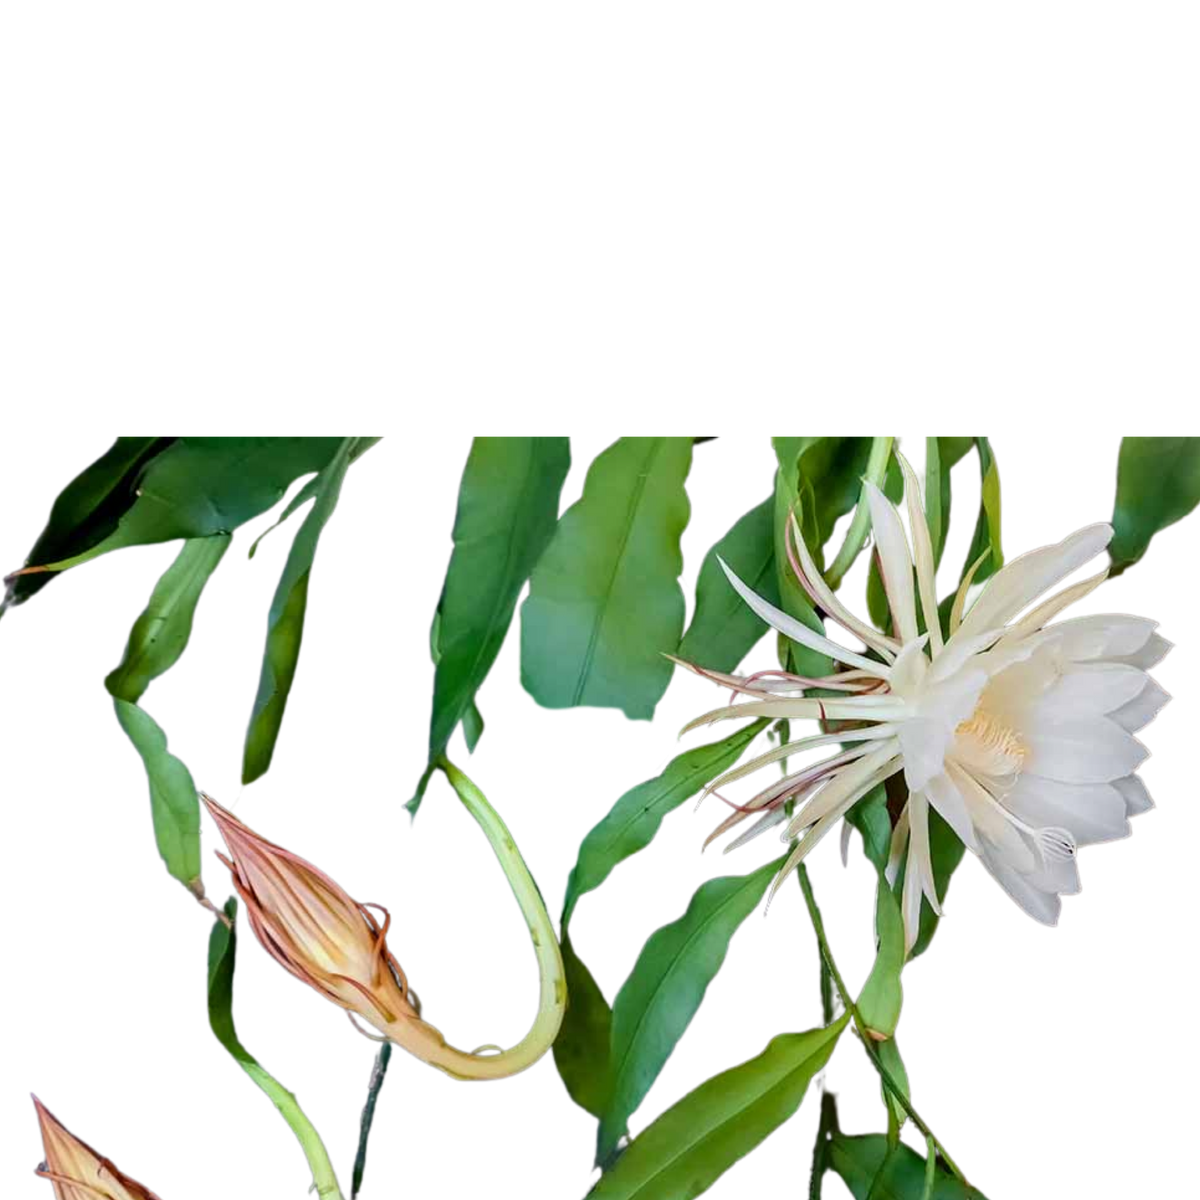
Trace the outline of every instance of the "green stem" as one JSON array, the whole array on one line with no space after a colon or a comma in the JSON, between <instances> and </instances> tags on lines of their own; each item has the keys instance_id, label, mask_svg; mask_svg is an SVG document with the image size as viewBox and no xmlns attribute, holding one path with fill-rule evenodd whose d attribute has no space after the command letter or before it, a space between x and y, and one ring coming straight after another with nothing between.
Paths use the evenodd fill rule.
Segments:
<instances>
[{"instance_id":1,"label":"green stem","mask_svg":"<svg viewBox=\"0 0 1200 1200\"><path fill-rule=\"evenodd\" d=\"M801 862L795 874L810 924L828 964L842 1001L850 1014L856 1036L871 1067L920 1131L928 1138L932 1138L947 1166L961 1183L967 1184L971 1182L924 1117L917 1111L875 1052L875 1040L866 1029L866 1025L842 974L822 916L806 865Z\"/></svg>"},{"instance_id":2,"label":"green stem","mask_svg":"<svg viewBox=\"0 0 1200 1200\"><path fill-rule=\"evenodd\" d=\"M426 1046L421 1057L455 1077L470 1079L491 1079L511 1075L532 1065L551 1047L562 1023L566 1005L567 991L562 957L552 923L540 893L505 824L475 784L443 756L437 763L474 819L480 825L498 859L529 928L539 968L539 1010L530 1031L515 1047L494 1054L468 1053L445 1044Z\"/></svg>"},{"instance_id":3,"label":"green stem","mask_svg":"<svg viewBox=\"0 0 1200 1200\"><path fill-rule=\"evenodd\" d=\"M831 588L836 590L864 545L870 528L870 511L866 491L864 487L844 542L831 566L826 573L826 581ZM891 437L874 437L864 479L882 487L886 475L887 466L895 439Z\"/></svg>"},{"instance_id":4,"label":"green stem","mask_svg":"<svg viewBox=\"0 0 1200 1200\"><path fill-rule=\"evenodd\" d=\"M383 1092L388 1083L392 1060L396 1057L396 1047L389 1042L383 1042L375 1047L371 1059L371 1068L367 1075L367 1085L362 1097L362 1106L359 1110L359 1120L354 1129L354 1156L350 1161L350 1200L358 1200L367 1187L367 1163L371 1156L371 1137L379 1112L379 1103L383 1098Z\"/></svg>"}]
</instances>

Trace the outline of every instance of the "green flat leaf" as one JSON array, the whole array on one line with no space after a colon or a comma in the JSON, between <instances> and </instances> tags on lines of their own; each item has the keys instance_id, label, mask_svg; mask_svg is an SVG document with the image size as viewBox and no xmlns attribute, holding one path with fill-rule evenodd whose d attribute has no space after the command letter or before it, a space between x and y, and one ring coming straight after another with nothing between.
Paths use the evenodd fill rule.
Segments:
<instances>
[{"instance_id":1,"label":"green flat leaf","mask_svg":"<svg viewBox=\"0 0 1200 1200\"><path fill-rule=\"evenodd\" d=\"M911 1099L910 1086L907 1072L894 1037L876 1044L875 1049L884 1067L892 1078L899 1086L905 1098ZM891 1093L886 1085L881 1082L880 1088L883 1100L889 1111L891 1121L897 1131L901 1129L907 1119L907 1113L895 1096Z\"/></svg>"},{"instance_id":2,"label":"green flat leaf","mask_svg":"<svg viewBox=\"0 0 1200 1200\"><path fill-rule=\"evenodd\" d=\"M865 854L878 871L886 869L890 848L892 830L887 804L885 785L877 785L851 807L847 814L847 820L862 834Z\"/></svg>"},{"instance_id":3,"label":"green flat leaf","mask_svg":"<svg viewBox=\"0 0 1200 1200\"><path fill-rule=\"evenodd\" d=\"M378 1097L384 1083L394 1044L385 1040L381 1045L372 1070L367 1097L361 1117L359 1140L352 1172L352 1183L351 1200L355 1200L361 1190L365 1169L369 1138L374 1119Z\"/></svg>"},{"instance_id":4,"label":"green flat leaf","mask_svg":"<svg viewBox=\"0 0 1200 1200\"><path fill-rule=\"evenodd\" d=\"M868 1028L891 1038L897 1026L903 999L901 973L905 962L903 921L898 899L886 883L885 872L889 854L892 829L887 807L886 788L879 784L852 807L847 814L847 819L862 835L865 853L878 875L875 918L876 958L856 1004Z\"/></svg>"},{"instance_id":5,"label":"green flat leaf","mask_svg":"<svg viewBox=\"0 0 1200 1200\"><path fill-rule=\"evenodd\" d=\"M259 684L245 741L242 782L247 785L264 775L270 765L296 669L302 640L310 575L321 532L337 505L345 473L354 459L379 438L343 438L337 452L320 471L312 486L313 503L292 544L269 611L267 635Z\"/></svg>"},{"instance_id":6,"label":"green flat leaf","mask_svg":"<svg viewBox=\"0 0 1200 1200\"><path fill-rule=\"evenodd\" d=\"M469 742L477 740L483 720L471 716L476 693L486 677L508 632L519 594L554 533L561 489L570 464L569 439L562 437L475 437L460 486L453 538L455 543L438 608L436 671L428 762L437 762L461 720Z\"/></svg>"},{"instance_id":7,"label":"green flat leaf","mask_svg":"<svg viewBox=\"0 0 1200 1200\"><path fill-rule=\"evenodd\" d=\"M473 698L462 716L462 727L468 751L472 753L485 728L485 722L476 702ZM430 632L430 642L431 656L435 669L441 658L440 641L441 613L440 609L435 611ZM424 782L428 776L428 771L422 775L422 783L419 787L417 795L406 805L411 813L415 814L425 790Z\"/></svg>"},{"instance_id":8,"label":"green flat leaf","mask_svg":"<svg viewBox=\"0 0 1200 1200\"><path fill-rule=\"evenodd\" d=\"M984 514L988 520L988 544L991 548L991 566L997 572L1004 564L1004 486L1000 476L1000 464L996 460L996 452L987 433L976 433L976 452L979 462L979 503L983 505Z\"/></svg>"},{"instance_id":9,"label":"green flat leaf","mask_svg":"<svg viewBox=\"0 0 1200 1200\"><path fill-rule=\"evenodd\" d=\"M114 494L121 499L121 510L100 541L92 541L90 534L82 539L89 543L81 550L64 530L62 556L38 561L53 570L63 570L116 549L184 538L197 538L229 533L278 502L294 479L321 470L337 452L344 438L175 438L166 447L148 457L137 472L122 476ZM135 493L132 503L125 503L130 485Z\"/></svg>"},{"instance_id":10,"label":"green flat leaf","mask_svg":"<svg viewBox=\"0 0 1200 1200\"><path fill-rule=\"evenodd\" d=\"M870 1192L874 1200L921 1200L924 1194L926 1159L907 1146L900 1146L893 1155L884 1174L870 1191L888 1152L887 1139L882 1135L848 1136L835 1130L830 1141L828 1156L829 1165L843 1180L856 1200L865 1200ZM936 1169L932 1200L987 1200L976 1188L966 1186L945 1171L939 1163Z\"/></svg>"},{"instance_id":11,"label":"green flat leaf","mask_svg":"<svg viewBox=\"0 0 1200 1200\"><path fill-rule=\"evenodd\" d=\"M56 499L47 524L25 560L25 565L38 565L84 554L112 533L122 516L135 503L137 482L144 468L176 439L169 438L118 438L112 447L71 482ZM53 571L12 577L8 582L6 598L0 610L23 602L55 578Z\"/></svg>"},{"instance_id":12,"label":"green flat leaf","mask_svg":"<svg viewBox=\"0 0 1200 1200\"><path fill-rule=\"evenodd\" d=\"M857 1006L868 1029L890 1038L894 1033L899 1019L902 1003L901 973L905 962L904 929L899 903L880 870L877 888L876 911L876 929L877 951L874 964L857 1002Z\"/></svg>"},{"instance_id":13,"label":"green flat leaf","mask_svg":"<svg viewBox=\"0 0 1200 1200\"><path fill-rule=\"evenodd\" d=\"M785 467L782 463L790 457L790 449L781 449L779 443L788 439L776 439L774 443L782 461L775 478L774 519L774 543L777 584L781 609L818 633L824 633L823 625L792 569L787 555L786 530L792 511L797 512L806 543L812 551L816 536L815 527L806 515L811 507L801 503L798 469ZM779 639L781 645L780 662L797 673L815 676L828 674L833 668L828 657L794 642L780 634Z\"/></svg>"},{"instance_id":14,"label":"green flat leaf","mask_svg":"<svg viewBox=\"0 0 1200 1200\"><path fill-rule=\"evenodd\" d=\"M1200 437L1126 437L1122 439L1118 464L1117 487L1113 519L1114 535L1110 548L1114 576L1142 558L1155 534L1192 512L1200 501Z\"/></svg>"},{"instance_id":15,"label":"green flat leaf","mask_svg":"<svg viewBox=\"0 0 1200 1200\"><path fill-rule=\"evenodd\" d=\"M109 703L115 723L138 758L146 784L146 809L150 816L150 835L163 870L190 895L197 899L204 895L203 839L200 830L200 799L190 766L171 750L167 732L149 712L135 704L114 697Z\"/></svg>"},{"instance_id":16,"label":"green flat leaf","mask_svg":"<svg viewBox=\"0 0 1200 1200\"><path fill-rule=\"evenodd\" d=\"M679 646L679 656L690 662L721 672L733 671L766 631L762 622L735 592L717 561L719 556L755 591L777 607L780 603L774 551L774 498L770 497L741 518L706 555L698 577L694 615Z\"/></svg>"},{"instance_id":17,"label":"green flat leaf","mask_svg":"<svg viewBox=\"0 0 1200 1200\"><path fill-rule=\"evenodd\" d=\"M970 450L974 439L963 437L928 437L926 443L925 505L935 565L940 565L950 524L951 504L951 469Z\"/></svg>"},{"instance_id":18,"label":"green flat leaf","mask_svg":"<svg viewBox=\"0 0 1200 1200\"><path fill-rule=\"evenodd\" d=\"M611 1094L611 1010L593 976L574 950L565 931L560 943L568 994L567 1011L552 1050L556 1066L569 1094L576 1104L598 1118L602 1115Z\"/></svg>"},{"instance_id":19,"label":"green flat leaf","mask_svg":"<svg viewBox=\"0 0 1200 1200\"><path fill-rule=\"evenodd\" d=\"M239 1040L232 1015L233 984L236 960L236 923L237 901L231 898L223 908L228 925L219 919L215 922L210 936L208 956L208 1008L210 1024L215 1036L253 1081L271 1100L300 1141L313 1174L313 1189L319 1197L341 1200L341 1194L331 1162L316 1130L300 1108L294 1095L288 1091L264 1069Z\"/></svg>"},{"instance_id":20,"label":"green flat leaf","mask_svg":"<svg viewBox=\"0 0 1200 1200\"><path fill-rule=\"evenodd\" d=\"M891 614L879 567L878 555L872 552L868 574L867 595L868 615L876 627L886 632L891 633ZM894 445L888 459L886 473L882 490L892 504L899 504L903 496L904 484L902 471L895 455Z\"/></svg>"},{"instance_id":21,"label":"green flat leaf","mask_svg":"<svg viewBox=\"0 0 1200 1200\"><path fill-rule=\"evenodd\" d=\"M113 699L118 721L143 760L149 783L153 824L158 848L170 874L198 896L204 896L200 875L199 807L195 785L186 766L168 751L166 736L151 716L137 705L151 682L179 661L190 637L195 610L204 588L229 546L229 535L188 540L154 588L149 603L132 628L122 661L106 678L105 685Z\"/></svg>"},{"instance_id":22,"label":"green flat leaf","mask_svg":"<svg viewBox=\"0 0 1200 1200\"><path fill-rule=\"evenodd\" d=\"M282 525L303 506L317 497L327 484L319 473L308 480L285 507L277 520L254 540L247 555L252 559L255 555L260 544L267 536ZM351 439L342 439L343 443L348 440L353 442L349 457L352 464L364 453L383 439L379 437L359 437Z\"/></svg>"},{"instance_id":23,"label":"green flat leaf","mask_svg":"<svg viewBox=\"0 0 1200 1200\"><path fill-rule=\"evenodd\" d=\"M620 708L632 719L649 719L669 682L672 668L663 654L678 647L686 605L677 579L683 566L679 540L689 517L689 505L684 486L692 455L691 438L658 438L621 438L595 459L588 472L582 498L565 513L531 577L530 593L522 608L521 651L522 683L537 702L552 709L585 705Z\"/></svg>"},{"instance_id":24,"label":"green flat leaf","mask_svg":"<svg viewBox=\"0 0 1200 1200\"><path fill-rule=\"evenodd\" d=\"M597 1163L606 1163L627 1131L628 1119L640 1104L700 1006L707 989L723 963L733 934L759 903L782 863L782 858L746 876L721 877L704 883L696 892L682 918L657 930L647 941L633 969L614 1002L612 1021L613 1093L601 1119L598 1134Z\"/></svg>"},{"instance_id":25,"label":"green flat leaf","mask_svg":"<svg viewBox=\"0 0 1200 1200\"><path fill-rule=\"evenodd\" d=\"M974 438L974 442L978 450L982 480L981 491L981 502L972 541L959 577L959 586L974 563L988 550L987 557L983 558L974 576L976 586L991 576L1002 566L1000 484L997 466L987 438ZM948 621L957 590L957 585L955 591L945 597L939 605L939 618L944 634L949 634ZM943 439L949 441L959 441L962 439Z\"/></svg>"},{"instance_id":26,"label":"green flat leaf","mask_svg":"<svg viewBox=\"0 0 1200 1200\"><path fill-rule=\"evenodd\" d=\"M776 1037L759 1056L708 1080L664 1113L633 1141L590 1193L591 1200L692 1200L796 1112L811 1081L827 1062L848 1019L844 1017L827 1028Z\"/></svg>"},{"instance_id":27,"label":"green flat leaf","mask_svg":"<svg viewBox=\"0 0 1200 1200\"><path fill-rule=\"evenodd\" d=\"M153 680L171 668L183 653L190 638L196 606L209 579L223 557L231 541L228 534L186 541L172 564L155 585L149 603L132 628L121 663L106 677L105 686L113 697L137 704Z\"/></svg>"},{"instance_id":28,"label":"green flat leaf","mask_svg":"<svg viewBox=\"0 0 1200 1200\"><path fill-rule=\"evenodd\" d=\"M663 818L737 761L748 745L769 724L765 719L754 722L722 740L694 748L676 757L659 776L638 785L623 794L606 816L587 834L581 845L577 861L568 879L562 919L564 934L580 897L600 886L616 865L648 845L658 830Z\"/></svg>"}]
</instances>

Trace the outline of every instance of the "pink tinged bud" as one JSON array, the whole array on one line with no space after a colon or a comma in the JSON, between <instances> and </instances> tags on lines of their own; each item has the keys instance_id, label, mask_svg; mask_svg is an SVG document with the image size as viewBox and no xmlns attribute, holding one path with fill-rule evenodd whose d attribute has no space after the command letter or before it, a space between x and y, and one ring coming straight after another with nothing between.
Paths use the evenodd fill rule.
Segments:
<instances>
[{"instance_id":1,"label":"pink tinged bud","mask_svg":"<svg viewBox=\"0 0 1200 1200\"><path fill-rule=\"evenodd\" d=\"M40 1102L35 1095L34 1100L44 1145L45 1160L36 1173L52 1182L57 1200L160 1200L152 1191L123 1174L109 1161L68 1131Z\"/></svg>"},{"instance_id":2,"label":"pink tinged bud","mask_svg":"<svg viewBox=\"0 0 1200 1200\"><path fill-rule=\"evenodd\" d=\"M258 835L208 796L201 797L220 829L232 858L218 855L229 868L256 937L272 956L292 974L352 1014L363 1018L387 1037L426 1060L445 1044L441 1034L422 1020L401 968L387 947L386 937L391 916L381 907L382 923L367 906L352 899L339 885L307 861Z\"/></svg>"}]
</instances>

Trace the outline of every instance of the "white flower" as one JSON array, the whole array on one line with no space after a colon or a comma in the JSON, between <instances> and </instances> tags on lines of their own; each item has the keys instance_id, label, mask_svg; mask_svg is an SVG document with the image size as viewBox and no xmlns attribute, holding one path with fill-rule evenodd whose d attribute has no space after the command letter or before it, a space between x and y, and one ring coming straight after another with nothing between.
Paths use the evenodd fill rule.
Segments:
<instances>
[{"instance_id":1,"label":"white flower","mask_svg":"<svg viewBox=\"0 0 1200 1200\"><path fill-rule=\"evenodd\" d=\"M974 568L958 589L945 642L937 621L933 558L916 475L903 459L912 552L899 513L876 486L866 483L878 558L896 637L884 635L848 611L823 581L792 518L787 544L792 567L816 607L864 642L865 652L848 650L787 615L753 592L722 562L733 586L760 617L778 631L844 666L831 675L811 679L776 670L735 677L691 667L748 699L704 715L686 728L730 718L818 718L829 731L780 746L722 775L707 789L712 792L771 763L826 745L838 752L778 779L729 815L713 838L754 815L759 818L729 849L786 820L783 841L799 838L772 891L859 798L901 770L909 797L894 829L889 875L893 882L905 860L902 908L909 950L917 935L922 895L940 913L930 854L929 808L935 809L1017 903L1043 924L1056 924L1063 895L1079 891L1076 847L1128 835L1128 818L1153 806L1136 772L1148 753L1134 735L1170 698L1146 673L1171 648L1147 618L1100 615L1048 623L1105 579L1107 571L1062 590L1030 608L1042 595L1105 550L1113 532L1107 523L1086 527L1058 544L1029 552L996 572L964 617L963 611ZM827 692L820 700L802 694L815 687ZM917 603L930 628L920 634Z\"/></svg>"}]
</instances>

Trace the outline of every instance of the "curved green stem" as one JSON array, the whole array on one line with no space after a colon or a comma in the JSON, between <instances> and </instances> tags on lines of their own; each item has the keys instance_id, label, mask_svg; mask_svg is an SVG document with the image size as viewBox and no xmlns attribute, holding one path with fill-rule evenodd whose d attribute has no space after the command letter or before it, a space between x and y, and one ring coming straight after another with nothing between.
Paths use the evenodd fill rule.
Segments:
<instances>
[{"instance_id":1,"label":"curved green stem","mask_svg":"<svg viewBox=\"0 0 1200 1200\"><path fill-rule=\"evenodd\" d=\"M520 1042L496 1053L461 1050L446 1044L437 1061L429 1064L462 1081L508 1079L529 1069L546 1057L562 1023L566 1007L566 973L549 906L509 826L481 787L455 762L443 755L437 763L455 797L487 840L524 924L538 973L538 1003L532 1024Z\"/></svg>"},{"instance_id":2,"label":"curved green stem","mask_svg":"<svg viewBox=\"0 0 1200 1200\"><path fill-rule=\"evenodd\" d=\"M870 528L870 512L866 492L864 487L845 540L834 561L826 573L826 581L832 590L838 587L864 545ZM874 437L864 479L882 487L894 441L894 437Z\"/></svg>"}]
</instances>

